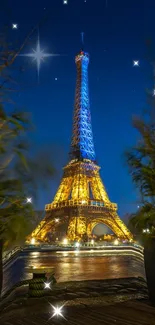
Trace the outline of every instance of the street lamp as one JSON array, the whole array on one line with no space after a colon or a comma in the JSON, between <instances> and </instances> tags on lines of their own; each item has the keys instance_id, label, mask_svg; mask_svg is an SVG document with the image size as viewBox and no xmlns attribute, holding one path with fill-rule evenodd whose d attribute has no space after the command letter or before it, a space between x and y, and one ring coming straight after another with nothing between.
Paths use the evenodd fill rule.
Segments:
<instances>
[{"instance_id":1,"label":"street lamp","mask_svg":"<svg viewBox=\"0 0 155 325\"><path fill-rule=\"evenodd\" d=\"M31 244L34 245L35 243L35 238L32 238L31 240Z\"/></svg>"},{"instance_id":2,"label":"street lamp","mask_svg":"<svg viewBox=\"0 0 155 325\"><path fill-rule=\"evenodd\" d=\"M68 239L66 237L63 241L63 244L66 245L68 244Z\"/></svg>"},{"instance_id":3,"label":"street lamp","mask_svg":"<svg viewBox=\"0 0 155 325\"><path fill-rule=\"evenodd\" d=\"M118 245L119 243L119 242L117 238L114 242L114 245Z\"/></svg>"},{"instance_id":4,"label":"street lamp","mask_svg":"<svg viewBox=\"0 0 155 325\"><path fill-rule=\"evenodd\" d=\"M150 231L147 227L146 229L143 229L143 233L150 233Z\"/></svg>"}]
</instances>

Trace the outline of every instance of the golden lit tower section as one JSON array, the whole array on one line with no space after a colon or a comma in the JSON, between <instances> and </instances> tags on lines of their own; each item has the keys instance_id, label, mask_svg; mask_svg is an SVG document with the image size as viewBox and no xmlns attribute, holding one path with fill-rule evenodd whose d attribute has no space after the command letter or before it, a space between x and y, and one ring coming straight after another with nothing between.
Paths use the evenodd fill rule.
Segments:
<instances>
[{"instance_id":1,"label":"golden lit tower section","mask_svg":"<svg viewBox=\"0 0 155 325\"><path fill-rule=\"evenodd\" d=\"M96 162L92 130L88 86L88 76L89 54L81 50L75 59L77 70L77 74L75 100L73 122L73 128L69 158L70 157L69 163L64 168L62 179L56 194L52 203L45 205L46 214L44 219L33 232L29 238L34 238L39 241L52 241L67 234L69 240L81 240L85 237L91 237L93 229L97 224L105 224L121 239L132 240L132 235L117 214L117 204L111 203L99 173L100 168Z\"/></svg>"}]
</instances>

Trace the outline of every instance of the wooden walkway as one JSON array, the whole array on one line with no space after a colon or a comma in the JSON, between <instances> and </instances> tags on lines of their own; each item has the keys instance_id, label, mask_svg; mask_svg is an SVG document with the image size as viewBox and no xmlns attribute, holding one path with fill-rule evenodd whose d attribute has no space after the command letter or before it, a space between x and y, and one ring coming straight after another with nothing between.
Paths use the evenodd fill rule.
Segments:
<instances>
[{"instance_id":1,"label":"wooden walkway","mask_svg":"<svg viewBox=\"0 0 155 325\"><path fill-rule=\"evenodd\" d=\"M127 302L119 303L112 305L102 305L96 306L82 305L64 306L63 314L65 318L59 317L49 318L52 314L52 308L48 303L43 309L39 303L37 308L32 308L29 306L24 306L19 309L19 307L11 311L11 310L6 311L0 315L0 325L53 325L57 324L62 325L66 324L71 325L137 325L155 325L155 308L151 307L147 302L133 301L129 301Z\"/></svg>"}]
</instances>

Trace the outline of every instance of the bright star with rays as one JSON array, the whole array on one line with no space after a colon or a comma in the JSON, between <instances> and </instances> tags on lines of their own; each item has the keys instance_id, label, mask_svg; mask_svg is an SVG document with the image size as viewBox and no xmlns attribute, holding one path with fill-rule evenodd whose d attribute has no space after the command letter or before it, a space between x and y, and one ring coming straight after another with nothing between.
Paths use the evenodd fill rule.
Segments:
<instances>
[{"instance_id":1,"label":"bright star with rays","mask_svg":"<svg viewBox=\"0 0 155 325\"><path fill-rule=\"evenodd\" d=\"M44 283L44 288L47 289L51 289L51 285L50 287L51 283L52 282L46 282L48 283Z\"/></svg>"},{"instance_id":2,"label":"bright star with rays","mask_svg":"<svg viewBox=\"0 0 155 325\"><path fill-rule=\"evenodd\" d=\"M29 196L26 200L27 203L32 203L32 198L30 197Z\"/></svg>"},{"instance_id":3,"label":"bright star with rays","mask_svg":"<svg viewBox=\"0 0 155 325\"><path fill-rule=\"evenodd\" d=\"M139 61L138 60L134 60L133 62L133 66L139 66Z\"/></svg>"},{"instance_id":4,"label":"bright star with rays","mask_svg":"<svg viewBox=\"0 0 155 325\"><path fill-rule=\"evenodd\" d=\"M12 29L18 29L18 24L17 23L13 23L12 25Z\"/></svg>"},{"instance_id":5,"label":"bright star with rays","mask_svg":"<svg viewBox=\"0 0 155 325\"><path fill-rule=\"evenodd\" d=\"M62 308L63 310L64 305L63 305L59 307L58 306L56 307L51 304L50 304L53 309L53 314L50 318L50 319L56 316L58 317L59 316L65 319L65 318L62 313Z\"/></svg>"},{"instance_id":6,"label":"bright star with rays","mask_svg":"<svg viewBox=\"0 0 155 325\"><path fill-rule=\"evenodd\" d=\"M35 60L37 64L37 68L38 78L39 80L39 76L40 70L41 62L45 60L43 59L50 57L59 56L59 54L45 53L43 49L41 49L40 45L40 41L39 34L38 32L38 38L36 50L32 49L33 52L31 53L23 54L19 54L19 56L24 56L29 57L33 59L34 62Z\"/></svg>"}]
</instances>

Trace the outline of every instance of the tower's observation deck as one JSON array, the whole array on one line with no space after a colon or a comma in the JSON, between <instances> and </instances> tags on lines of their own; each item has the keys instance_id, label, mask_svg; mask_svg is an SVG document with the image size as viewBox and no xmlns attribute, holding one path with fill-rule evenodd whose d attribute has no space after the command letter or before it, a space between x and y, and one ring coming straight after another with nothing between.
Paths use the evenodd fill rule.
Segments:
<instances>
[{"instance_id":1,"label":"tower's observation deck","mask_svg":"<svg viewBox=\"0 0 155 325\"><path fill-rule=\"evenodd\" d=\"M90 236L94 227L99 223L105 223L119 238L126 239L132 239L132 235L117 214L117 204L111 202L107 194L99 173L100 168L96 163L91 120L88 85L88 74L89 54L81 50L75 59L77 70L77 76L75 98L73 121L73 128L70 152L70 161L64 168L63 177L53 201L45 206L46 214L45 218L34 231L31 236L39 240L47 241L50 233L53 239L57 236L59 226L65 225L68 238L72 240L77 239L82 239L84 235Z\"/></svg>"}]
</instances>

